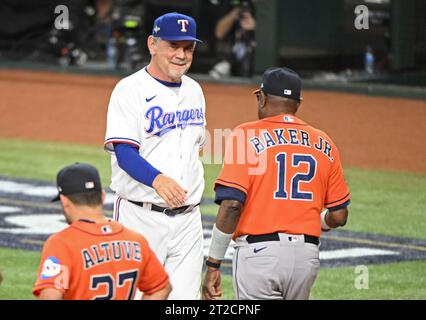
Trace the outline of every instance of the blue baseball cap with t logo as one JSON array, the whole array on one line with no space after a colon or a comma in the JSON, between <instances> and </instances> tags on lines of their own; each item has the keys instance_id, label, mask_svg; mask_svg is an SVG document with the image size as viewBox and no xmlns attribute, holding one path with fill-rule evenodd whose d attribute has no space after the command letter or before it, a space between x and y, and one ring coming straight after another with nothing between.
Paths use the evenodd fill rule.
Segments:
<instances>
[{"instance_id":1,"label":"blue baseball cap with t logo","mask_svg":"<svg viewBox=\"0 0 426 320\"><path fill-rule=\"evenodd\" d=\"M188 40L192 41L203 42L196 38L196 24L195 20L191 17L186 15L175 12L165 14L157 18L154 22L152 33L152 36L160 38L164 40L175 41Z\"/></svg>"}]
</instances>

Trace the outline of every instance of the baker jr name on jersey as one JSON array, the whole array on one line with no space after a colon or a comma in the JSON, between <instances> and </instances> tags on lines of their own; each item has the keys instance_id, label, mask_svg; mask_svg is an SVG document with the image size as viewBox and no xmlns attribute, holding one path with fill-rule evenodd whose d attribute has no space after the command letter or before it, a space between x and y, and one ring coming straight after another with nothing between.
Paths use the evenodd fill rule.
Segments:
<instances>
[{"instance_id":1,"label":"baker jr name on jersey","mask_svg":"<svg viewBox=\"0 0 426 320\"><path fill-rule=\"evenodd\" d=\"M141 247L138 242L122 241L117 240L115 241L110 241L101 243L98 245L93 245L89 248L81 250L82 257L84 264L84 269L86 270L100 264L118 260L129 261L133 260L138 262L142 261L141 251Z\"/></svg>"},{"instance_id":2,"label":"baker jr name on jersey","mask_svg":"<svg viewBox=\"0 0 426 320\"><path fill-rule=\"evenodd\" d=\"M324 138L318 135L318 141L311 141L311 137L309 133L305 131L291 128L287 129L281 128L273 129L274 135L265 130L259 136L255 136L250 139L250 142L255 149L256 153L259 154L268 149L272 147L283 145L306 146L304 147L313 148L323 153L332 161L335 159L331 156L332 150L332 145Z\"/></svg>"},{"instance_id":3,"label":"baker jr name on jersey","mask_svg":"<svg viewBox=\"0 0 426 320\"><path fill-rule=\"evenodd\" d=\"M158 106L154 106L149 108L145 114L145 118L149 121L149 127L144 129L150 136L155 135L160 136L169 131L173 129L180 128L184 128L187 126L204 126L204 114L202 108L196 108L180 110L171 112L165 113L162 107Z\"/></svg>"}]
</instances>

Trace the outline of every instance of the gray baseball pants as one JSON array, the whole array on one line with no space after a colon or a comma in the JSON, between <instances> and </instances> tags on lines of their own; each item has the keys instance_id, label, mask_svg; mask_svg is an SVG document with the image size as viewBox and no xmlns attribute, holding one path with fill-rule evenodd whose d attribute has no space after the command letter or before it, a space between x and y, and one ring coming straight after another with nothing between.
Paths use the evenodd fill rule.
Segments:
<instances>
[{"instance_id":1,"label":"gray baseball pants","mask_svg":"<svg viewBox=\"0 0 426 320\"><path fill-rule=\"evenodd\" d=\"M246 240L247 236L242 236L236 239L236 250L233 257L233 282L236 300L300 300L309 298L310 290L315 280L320 267L319 252L319 246L315 244L305 242L305 235L296 235L279 233L279 240L273 241L263 241L250 243Z\"/></svg>"}]
</instances>

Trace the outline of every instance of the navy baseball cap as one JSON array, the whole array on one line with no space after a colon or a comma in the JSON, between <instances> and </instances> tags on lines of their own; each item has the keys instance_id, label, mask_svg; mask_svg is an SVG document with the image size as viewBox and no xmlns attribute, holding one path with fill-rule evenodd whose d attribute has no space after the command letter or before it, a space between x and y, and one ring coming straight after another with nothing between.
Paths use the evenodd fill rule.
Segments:
<instances>
[{"instance_id":1,"label":"navy baseball cap","mask_svg":"<svg viewBox=\"0 0 426 320\"><path fill-rule=\"evenodd\" d=\"M157 18L154 22L152 33L152 36L159 37L164 40L174 41L189 40L193 41L202 42L202 41L196 38L196 22L192 17L176 12L165 14Z\"/></svg>"},{"instance_id":2,"label":"navy baseball cap","mask_svg":"<svg viewBox=\"0 0 426 320\"><path fill-rule=\"evenodd\" d=\"M76 163L61 169L57 175L57 181L58 195L50 201L57 201L60 199L59 195L68 195L72 194L89 192L94 191L102 192L100 177L98 172L96 168L88 164L80 163Z\"/></svg>"},{"instance_id":3,"label":"navy baseball cap","mask_svg":"<svg viewBox=\"0 0 426 320\"><path fill-rule=\"evenodd\" d=\"M276 67L272 67L267 69L264 73L260 90L261 90L267 94L283 97L299 101L301 101L301 80L298 74L294 71L288 68L282 67L280 68Z\"/></svg>"}]
</instances>

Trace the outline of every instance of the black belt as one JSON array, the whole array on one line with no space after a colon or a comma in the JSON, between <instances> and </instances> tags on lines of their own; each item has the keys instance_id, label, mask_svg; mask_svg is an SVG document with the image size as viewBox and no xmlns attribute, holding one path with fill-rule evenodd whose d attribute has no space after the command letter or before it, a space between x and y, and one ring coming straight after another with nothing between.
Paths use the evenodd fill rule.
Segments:
<instances>
[{"instance_id":1,"label":"black belt","mask_svg":"<svg viewBox=\"0 0 426 320\"><path fill-rule=\"evenodd\" d=\"M173 216L187 212L188 209L192 207L192 209L199 205L199 203L195 205L189 205L176 208L171 208L158 206L154 204L151 204L151 210L154 211L161 212L167 215L168 216ZM129 200L128 201L138 206L143 207L144 207L144 202L140 202Z\"/></svg>"},{"instance_id":2,"label":"black belt","mask_svg":"<svg viewBox=\"0 0 426 320\"><path fill-rule=\"evenodd\" d=\"M280 238L278 233L270 233L272 234L252 235L247 235L246 239L248 243L253 243L269 241L280 241ZM303 235L306 243L311 243L317 245L319 244L319 238L314 236L307 235Z\"/></svg>"}]
</instances>

